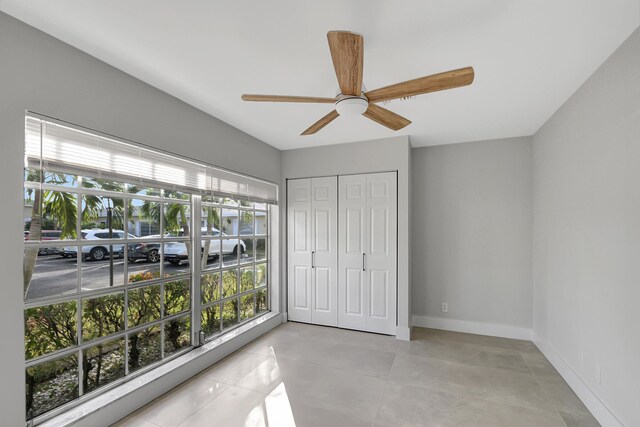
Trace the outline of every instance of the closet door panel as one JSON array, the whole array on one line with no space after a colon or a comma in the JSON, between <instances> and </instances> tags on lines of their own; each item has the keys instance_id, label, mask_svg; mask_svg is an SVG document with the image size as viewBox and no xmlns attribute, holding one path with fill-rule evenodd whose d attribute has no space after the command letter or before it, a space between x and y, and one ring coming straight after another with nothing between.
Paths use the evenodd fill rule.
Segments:
<instances>
[{"instance_id":1,"label":"closet door panel","mask_svg":"<svg viewBox=\"0 0 640 427\"><path fill-rule=\"evenodd\" d=\"M314 267L314 284L315 288L314 299L314 307L313 305L314 312L312 316L313 320L317 320L317 316L322 313L330 313L333 311L337 314L337 308L333 302L333 298L336 292L332 290L332 282L330 276L332 271L328 268L320 267Z\"/></svg>"},{"instance_id":2,"label":"closet door panel","mask_svg":"<svg viewBox=\"0 0 640 427\"><path fill-rule=\"evenodd\" d=\"M293 222L294 226L293 233L293 249L296 254L304 254L310 250L309 227L309 216L310 212L305 208L297 208L292 211Z\"/></svg>"},{"instance_id":3,"label":"closet door panel","mask_svg":"<svg viewBox=\"0 0 640 427\"><path fill-rule=\"evenodd\" d=\"M313 218L312 245L312 272L313 276L312 285L312 308L311 321L316 324L337 326L338 316L337 261L337 177L314 178L311 180L312 190L312 199L311 206Z\"/></svg>"},{"instance_id":4,"label":"closet door panel","mask_svg":"<svg viewBox=\"0 0 640 427\"><path fill-rule=\"evenodd\" d=\"M389 229L392 226L389 223L389 209L385 207L371 207L369 210L369 226L370 244L369 251L370 255L387 256L390 254L389 249L389 240L390 236Z\"/></svg>"},{"instance_id":5,"label":"closet door panel","mask_svg":"<svg viewBox=\"0 0 640 427\"><path fill-rule=\"evenodd\" d=\"M311 266L312 260L312 245L311 182L310 178L301 180L289 180L288 185L288 207L287 211L288 221L288 276L288 316L290 320L307 322L311 322L312 302L312 270Z\"/></svg>"},{"instance_id":6,"label":"closet door panel","mask_svg":"<svg viewBox=\"0 0 640 427\"><path fill-rule=\"evenodd\" d=\"M344 222L345 220L346 246L344 250L346 254L358 256L364 252L363 242L364 220L364 207L346 208Z\"/></svg>"},{"instance_id":7,"label":"closet door panel","mask_svg":"<svg viewBox=\"0 0 640 427\"><path fill-rule=\"evenodd\" d=\"M367 297L366 314L366 330L381 333L395 334L396 316L396 275L397 253L397 196L396 173L367 174L367 204L365 221L368 225L368 236L367 245L365 249L367 261L366 269L367 277L365 293Z\"/></svg>"},{"instance_id":8,"label":"closet door panel","mask_svg":"<svg viewBox=\"0 0 640 427\"><path fill-rule=\"evenodd\" d=\"M364 276L361 269L346 268L345 271L346 280L345 278L345 313L348 315L354 315L362 318L364 315L362 304L364 298L363 293L364 288L363 283Z\"/></svg>"},{"instance_id":9,"label":"closet door panel","mask_svg":"<svg viewBox=\"0 0 640 427\"><path fill-rule=\"evenodd\" d=\"M310 297L309 293L310 285L310 272L308 267L303 265L293 265L294 272L293 279L293 309L297 311L300 310L307 312L310 308Z\"/></svg>"},{"instance_id":10,"label":"closet door panel","mask_svg":"<svg viewBox=\"0 0 640 427\"><path fill-rule=\"evenodd\" d=\"M340 176L338 181L339 195L338 207L339 213L338 224L339 222L338 245L340 278L338 285L338 302L339 306L338 325L347 328L365 330L366 324L365 302L367 298L366 291L367 287L364 266L364 254L367 243L366 206L366 175L350 175L348 176Z\"/></svg>"},{"instance_id":11,"label":"closet door panel","mask_svg":"<svg viewBox=\"0 0 640 427\"><path fill-rule=\"evenodd\" d=\"M368 311L371 318L382 319L388 319L388 298L389 290L388 271L383 270L369 269L369 281L371 290Z\"/></svg>"},{"instance_id":12,"label":"closet door panel","mask_svg":"<svg viewBox=\"0 0 640 427\"><path fill-rule=\"evenodd\" d=\"M336 231L331 229L333 228L331 222L331 210L323 208L314 208L314 237L315 243L314 247L316 254L329 254L331 251L331 243L332 238L331 231Z\"/></svg>"}]
</instances>

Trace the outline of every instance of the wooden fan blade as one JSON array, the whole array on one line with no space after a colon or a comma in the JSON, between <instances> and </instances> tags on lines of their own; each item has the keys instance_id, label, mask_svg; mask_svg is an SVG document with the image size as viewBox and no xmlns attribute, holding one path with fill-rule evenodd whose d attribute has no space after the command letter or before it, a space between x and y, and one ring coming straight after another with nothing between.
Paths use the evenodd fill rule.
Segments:
<instances>
[{"instance_id":1,"label":"wooden fan blade","mask_svg":"<svg viewBox=\"0 0 640 427\"><path fill-rule=\"evenodd\" d=\"M362 35L344 31L330 31L327 35L330 50L336 74L340 89L343 95L347 95L360 96L362 88L364 41Z\"/></svg>"},{"instance_id":2,"label":"wooden fan blade","mask_svg":"<svg viewBox=\"0 0 640 427\"><path fill-rule=\"evenodd\" d=\"M416 79L388 86L370 91L364 94L370 102L380 102L400 98L412 96L464 86L469 85L474 81L474 71L472 67L468 67L461 69L445 72Z\"/></svg>"},{"instance_id":3,"label":"wooden fan blade","mask_svg":"<svg viewBox=\"0 0 640 427\"><path fill-rule=\"evenodd\" d=\"M374 104L369 104L368 109L362 114L366 117L386 127L395 131L396 131L401 129L412 123L409 120L391 111Z\"/></svg>"},{"instance_id":4,"label":"wooden fan blade","mask_svg":"<svg viewBox=\"0 0 640 427\"><path fill-rule=\"evenodd\" d=\"M245 101L270 102L285 102L308 103L334 103L336 102L335 98L314 97L296 96L265 95L249 94L242 94L241 99Z\"/></svg>"},{"instance_id":5,"label":"wooden fan blade","mask_svg":"<svg viewBox=\"0 0 640 427\"><path fill-rule=\"evenodd\" d=\"M310 135L314 134L324 127L332 121L339 116L336 110L332 110L332 111L323 117L304 131L301 135Z\"/></svg>"}]
</instances>

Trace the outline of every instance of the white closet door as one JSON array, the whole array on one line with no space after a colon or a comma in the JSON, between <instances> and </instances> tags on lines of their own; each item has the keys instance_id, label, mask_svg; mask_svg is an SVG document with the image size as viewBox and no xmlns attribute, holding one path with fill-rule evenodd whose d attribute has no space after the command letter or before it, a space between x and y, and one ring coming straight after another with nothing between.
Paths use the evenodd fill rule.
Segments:
<instances>
[{"instance_id":1,"label":"white closet door","mask_svg":"<svg viewBox=\"0 0 640 427\"><path fill-rule=\"evenodd\" d=\"M301 179L299 180L289 180L288 185L288 207L287 211L288 221L288 318L294 321L311 322L312 306L312 267L312 250L311 179Z\"/></svg>"},{"instance_id":2,"label":"white closet door","mask_svg":"<svg viewBox=\"0 0 640 427\"><path fill-rule=\"evenodd\" d=\"M311 207L312 215L312 280L311 303L312 310L311 319L312 323L331 326L337 326L338 321L337 292L337 176L321 178L313 178L311 183L312 199Z\"/></svg>"},{"instance_id":3,"label":"white closet door","mask_svg":"<svg viewBox=\"0 0 640 427\"><path fill-rule=\"evenodd\" d=\"M339 277L338 286L339 304L338 325L342 327L395 335L396 316L397 198L396 173L381 173L377 174L343 176L339 176Z\"/></svg>"},{"instance_id":4,"label":"white closet door","mask_svg":"<svg viewBox=\"0 0 640 427\"><path fill-rule=\"evenodd\" d=\"M366 330L381 333L395 334L396 318L396 295L397 233L397 196L396 173L367 174L367 199L366 222L368 229L367 233L365 265L366 301L365 307L366 321Z\"/></svg>"},{"instance_id":5,"label":"white closet door","mask_svg":"<svg viewBox=\"0 0 640 427\"><path fill-rule=\"evenodd\" d=\"M365 295L365 272L364 268L365 248L367 246L365 229L367 229L365 222L366 200L366 175L339 176L339 200L338 204L339 214L339 231L338 235L339 245L339 268L338 291L339 304L338 323L339 327L362 330L366 330Z\"/></svg>"}]
</instances>

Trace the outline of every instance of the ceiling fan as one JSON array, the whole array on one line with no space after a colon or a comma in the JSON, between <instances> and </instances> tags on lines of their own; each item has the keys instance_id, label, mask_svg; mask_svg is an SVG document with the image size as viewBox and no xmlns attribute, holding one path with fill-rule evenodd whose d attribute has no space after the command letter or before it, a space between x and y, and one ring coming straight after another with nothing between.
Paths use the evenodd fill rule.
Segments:
<instances>
[{"instance_id":1,"label":"ceiling fan","mask_svg":"<svg viewBox=\"0 0 640 427\"><path fill-rule=\"evenodd\" d=\"M304 131L301 135L313 135L340 115L349 116L362 115L394 131L400 130L412 122L389 110L379 106L376 103L469 85L474 81L474 71L472 67L464 68L423 77L369 91L363 91L363 64L364 42L363 36L347 31L330 31L327 35L330 50L339 86L340 92L335 98L269 95L243 94L241 98L245 101L273 102L320 103L334 103L336 108L323 117Z\"/></svg>"}]
</instances>

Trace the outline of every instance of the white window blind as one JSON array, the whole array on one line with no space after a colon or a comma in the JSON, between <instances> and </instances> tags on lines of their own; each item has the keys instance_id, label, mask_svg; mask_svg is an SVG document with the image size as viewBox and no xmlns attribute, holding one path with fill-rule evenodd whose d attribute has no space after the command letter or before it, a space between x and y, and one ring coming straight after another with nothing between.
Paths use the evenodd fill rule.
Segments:
<instances>
[{"instance_id":1,"label":"white window blind","mask_svg":"<svg viewBox=\"0 0 640 427\"><path fill-rule=\"evenodd\" d=\"M105 179L124 180L133 183L192 192L196 190L203 194L277 204L278 188L275 184L262 180L138 145L84 130L66 124L28 115L26 119L25 152L25 166L78 174L85 174Z\"/></svg>"}]
</instances>

